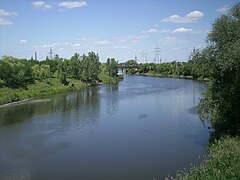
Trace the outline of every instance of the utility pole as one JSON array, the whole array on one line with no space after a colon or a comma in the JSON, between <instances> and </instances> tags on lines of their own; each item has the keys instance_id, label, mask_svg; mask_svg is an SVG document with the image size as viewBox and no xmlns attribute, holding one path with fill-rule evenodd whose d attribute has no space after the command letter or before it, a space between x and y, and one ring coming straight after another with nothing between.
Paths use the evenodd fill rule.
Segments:
<instances>
[{"instance_id":1,"label":"utility pole","mask_svg":"<svg viewBox=\"0 0 240 180\"><path fill-rule=\"evenodd\" d=\"M154 63L156 64L156 63L160 64L158 63L162 63L162 59L160 57L160 49L157 44L156 47L155 47L153 52L155 53Z\"/></svg>"},{"instance_id":2,"label":"utility pole","mask_svg":"<svg viewBox=\"0 0 240 180\"><path fill-rule=\"evenodd\" d=\"M143 62L147 63L147 55L146 57L147 53L143 51L140 52L140 53L143 59Z\"/></svg>"}]
</instances>

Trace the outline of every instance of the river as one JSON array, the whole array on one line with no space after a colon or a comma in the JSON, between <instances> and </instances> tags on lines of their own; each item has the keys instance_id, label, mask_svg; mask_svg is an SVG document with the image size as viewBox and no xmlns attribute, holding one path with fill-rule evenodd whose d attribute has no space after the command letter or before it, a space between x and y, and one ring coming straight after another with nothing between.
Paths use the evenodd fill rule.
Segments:
<instances>
[{"instance_id":1,"label":"river","mask_svg":"<svg viewBox=\"0 0 240 180\"><path fill-rule=\"evenodd\" d=\"M135 76L125 76L124 80L118 84L112 85L101 85L59 95L29 101L0 108L0 180L10 179L59 180L63 179L80 180L154 180L162 179L168 175L175 175L176 171L185 168L189 168L190 163L199 163L201 158L205 155L209 137L209 131L201 122L196 112L196 108L205 85L202 83L190 80L164 78Z\"/></svg>"}]
</instances>

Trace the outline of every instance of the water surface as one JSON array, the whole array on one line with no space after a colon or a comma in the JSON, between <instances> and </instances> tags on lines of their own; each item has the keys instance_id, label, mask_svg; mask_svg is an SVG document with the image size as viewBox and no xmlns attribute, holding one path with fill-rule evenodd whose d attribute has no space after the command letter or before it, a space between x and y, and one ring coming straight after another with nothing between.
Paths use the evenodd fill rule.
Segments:
<instances>
[{"instance_id":1,"label":"water surface","mask_svg":"<svg viewBox=\"0 0 240 180\"><path fill-rule=\"evenodd\" d=\"M0 179L41 179L104 180L145 180L162 179L169 174L174 175L176 171L189 167L189 163L199 163L199 157L205 154L210 132L202 124L196 112L196 107L205 84L189 80L134 76L126 76L123 81L115 85L103 85L47 98L34 100L0 108Z\"/></svg>"}]
</instances>

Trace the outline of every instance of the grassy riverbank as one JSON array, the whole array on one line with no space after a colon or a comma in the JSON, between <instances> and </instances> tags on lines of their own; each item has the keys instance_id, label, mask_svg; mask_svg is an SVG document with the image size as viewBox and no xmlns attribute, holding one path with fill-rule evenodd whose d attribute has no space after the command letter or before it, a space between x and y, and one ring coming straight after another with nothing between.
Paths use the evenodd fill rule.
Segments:
<instances>
[{"instance_id":1,"label":"grassy riverbank","mask_svg":"<svg viewBox=\"0 0 240 180\"><path fill-rule=\"evenodd\" d=\"M43 96L56 94L73 90L79 90L85 87L89 86L89 84L84 83L78 80L72 78L68 78L67 81L69 82L68 86L65 86L61 84L59 79L57 78L48 78L46 79L36 80L35 83L29 85L25 88L20 88L14 89L6 87L2 88L0 88L0 105L8 104L9 103L16 102L37 97L41 97ZM117 83L123 79L123 77L121 76L115 77L115 78L105 74L100 74L99 79L100 79L100 83L107 84Z\"/></svg>"},{"instance_id":2,"label":"grassy riverbank","mask_svg":"<svg viewBox=\"0 0 240 180\"><path fill-rule=\"evenodd\" d=\"M214 142L214 143L210 144L208 149L209 153L209 159L205 161L198 167L192 167L190 171L186 173L178 174L177 175L175 179L181 179L198 180L202 180L202 179L206 180L225 179L223 180L231 179L235 180L240 179L240 170L239 172L240 166L240 137L236 137L232 138L227 136L228 137L224 137L220 140ZM172 178L165 178L168 179L174 179Z\"/></svg>"},{"instance_id":3,"label":"grassy riverbank","mask_svg":"<svg viewBox=\"0 0 240 180\"><path fill-rule=\"evenodd\" d=\"M153 73L149 72L151 73L140 73L138 74L144 76L159 77L172 78L187 79L191 79L201 81L206 81L206 82L210 81L210 79L201 77L197 78L195 78L192 76L175 75L171 75L162 73L161 74Z\"/></svg>"},{"instance_id":4,"label":"grassy riverbank","mask_svg":"<svg viewBox=\"0 0 240 180\"><path fill-rule=\"evenodd\" d=\"M118 77L113 77L108 75L104 73L100 73L99 78L102 82L104 84L113 84L117 83L123 79L123 76L121 75L116 76Z\"/></svg>"},{"instance_id":5,"label":"grassy riverbank","mask_svg":"<svg viewBox=\"0 0 240 180\"><path fill-rule=\"evenodd\" d=\"M65 92L72 90L77 90L86 87L87 85L75 79L68 79L69 83L70 82L68 86L65 86L61 84L58 78L47 78L49 79L36 80L35 83L29 85L25 88L20 88L14 89L6 87L2 88L0 88L0 105L20 101L27 99L49 95Z\"/></svg>"}]
</instances>

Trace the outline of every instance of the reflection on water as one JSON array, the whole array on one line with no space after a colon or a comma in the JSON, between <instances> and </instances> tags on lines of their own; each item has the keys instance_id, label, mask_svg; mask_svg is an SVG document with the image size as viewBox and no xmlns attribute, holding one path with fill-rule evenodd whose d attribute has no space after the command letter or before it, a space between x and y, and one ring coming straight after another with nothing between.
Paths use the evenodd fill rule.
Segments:
<instances>
[{"instance_id":1,"label":"reflection on water","mask_svg":"<svg viewBox=\"0 0 240 180\"><path fill-rule=\"evenodd\" d=\"M201 95L201 90L205 85L194 81L173 79L133 76L126 76L121 83L113 85L103 85L42 99L38 99L14 105L0 107L0 179L117 179L160 179L169 174L174 174L176 170L181 169L198 160L198 156L204 155L209 136L207 128L203 127L195 110L197 104Z\"/></svg>"},{"instance_id":2,"label":"reflection on water","mask_svg":"<svg viewBox=\"0 0 240 180\"><path fill-rule=\"evenodd\" d=\"M99 117L99 101L98 90L95 88L89 88L82 91L56 96L50 99L31 100L31 101L20 103L16 105L11 105L4 107L0 109L1 112L0 117L0 125L7 125L17 123L28 120L33 116L40 115L52 114L52 113L56 114L60 114L68 119L72 114L73 111L76 119L80 114L83 120L86 117L93 120Z\"/></svg>"}]
</instances>

